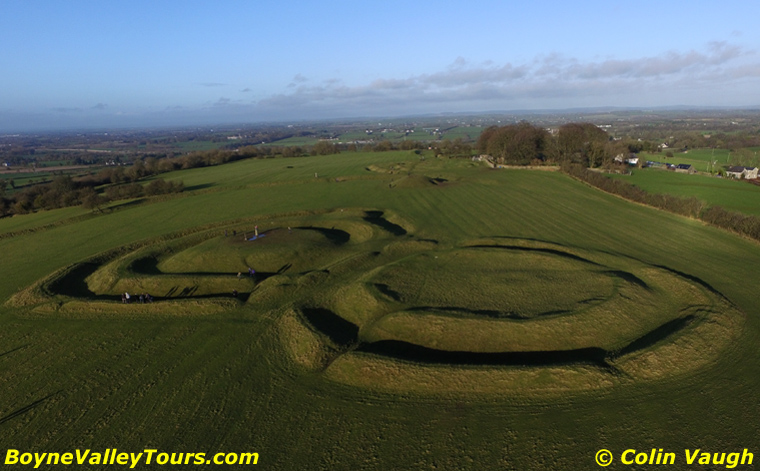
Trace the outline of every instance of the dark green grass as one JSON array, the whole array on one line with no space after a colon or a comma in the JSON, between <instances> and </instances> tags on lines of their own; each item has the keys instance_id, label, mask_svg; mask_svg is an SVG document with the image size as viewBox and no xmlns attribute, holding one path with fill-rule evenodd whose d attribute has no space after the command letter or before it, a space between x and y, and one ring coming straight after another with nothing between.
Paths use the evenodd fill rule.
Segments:
<instances>
[{"instance_id":1,"label":"dark green grass","mask_svg":"<svg viewBox=\"0 0 760 471\"><path fill-rule=\"evenodd\" d=\"M411 223L414 236L452 245L479 237L504 236L543 240L566 246L612 253L675 269L708 282L747 314L746 328L715 365L684 377L587 394L531 399L502 396L451 397L408 394L393 395L336 384L315 373L303 373L287 362L275 331L280 312L252 304L230 312L200 318L67 320L52 316L33 318L23 309L0 305L0 434L4 447L33 452L115 448L135 453L150 447L169 452L259 452L259 464L269 469L594 469L594 454L603 447L614 451L616 467L623 450L660 448L678 453L678 467L683 467L683 448L714 452L753 450L760 432L760 366L757 294L760 246L698 222L629 203L552 172L493 171L462 161L429 159L422 163L410 152L368 154L350 154L302 159L251 160L212 168L183 171L168 176L199 188L176 197L0 240L0 301L5 302L12 294L60 268L111 248L209 224L289 212L361 207L393 211ZM449 179L448 185L390 189L394 175L366 171L368 165L386 166L403 161L416 165L412 172ZM0 221L0 233L37 227L78 214L75 208Z\"/></svg>"}]
</instances>

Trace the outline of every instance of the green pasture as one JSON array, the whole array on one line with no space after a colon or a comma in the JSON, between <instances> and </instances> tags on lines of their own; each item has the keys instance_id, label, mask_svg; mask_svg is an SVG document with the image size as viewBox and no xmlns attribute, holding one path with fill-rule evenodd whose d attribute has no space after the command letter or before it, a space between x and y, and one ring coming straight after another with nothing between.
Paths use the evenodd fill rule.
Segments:
<instances>
[{"instance_id":1,"label":"green pasture","mask_svg":"<svg viewBox=\"0 0 760 471\"><path fill-rule=\"evenodd\" d=\"M717 149L702 148L698 149L690 149L684 152L671 149L666 149L658 153L651 153L643 152L639 155L645 160L650 160L664 163L681 164L691 164L698 170L702 172L715 171L726 166L741 165L751 166L760 164L756 157L755 152L758 150L754 148L740 149L739 151L734 151L727 149ZM674 157L666 157L666 151L673 151Z\"/></svg>"},{"instance_id":2,"label":"green pasture","mask_svg":"<svg viewBox=\"0 0 760 471\"><path fill-rule=\"evenodd\" d=\"M9 183L6 189L9 193L13 193L24 186L30 184L42 183L43 179L48 184L55 176L53 173L46 170L40 170L36 172L12 173L3 173L1 178L9 182L13 179L16 189L12 188ZM68 174L73 174L70 172L65 172Z\"/></svg>"},{"instance_id":3,"label":"green pasture","mask_svg":"<svg viewBox=\"0 0 760 471\"><path fill-rule=\"evenodd\" d=\"M37 165L38 168L50 168L55 171L55 167L62 166L72 165L74 164L72 160L45 160L47 161L38 162Z\"/></svg>"},{"instance_id":4,"label":"green pasture","mask_svg":"<svg viewBox=\"0 0 760 471\"><path fill-rule=\"evenodd\" d=\"M28 171L18 172L8 172L0 173L0 180L5 180L9 183L5 190L11 193L17 191L10 187L10 180L13 180L17 189L29 184L35 184L44 182L49 183L59 175L68 175L73 177L85 175L93 171L90 169L82 168L74 169L58 170L56 166L42 166L33 172ZM97 167L92 168L99 169Z\"/></svg>"},{"instance_id":5,"label":"green pasture","mask_svg":"<svg viewBox=\"0 0 760 471\"><path fill-rule=\"evenodd\" d=\"M477 126L467 127L459 126L452 129L446 130L443 135L444 139L454 140L460 138L465 141L476 141L482 132L486 128Z\"/></svg>"},{"instance_id":6,"label":"green pasture","mask_svg":"<svg viewBox=\"0 0 760 471\"><path fill-rule=\"evenodd\" d=\"M349 143L355 141L362 141L372 139L374 138L374 134L368 134L364 131L352 131L343 133L339 137L339 141L346 143Z\"/></svg>"},{"instance_id":7,"label":"green pasture","mask_svg":"<svg viewBox=\"0 0 760 471\"><path fill-rule=\"evenodd\" d=\"M319 140L318 138L307 136L299 136L283 139L277 140L266 144L266 146L299 146L303 147L307 146L311 146L317 143Z\"/></svg>"},{"instance_id":8,"label":"green pasture","mask_svg":"<svg viewBox=\"0 0 760 471\"><path fill-rule=\"evenodd\" d=\"M173 146L184 152L206 151L213 150L223 147L227 145L233 141L222 141L218 142L210 141L201 141L194 140L190 141L183 141L173 144Z\"/></svg>"},{"instance_id":9,"label":"green pasture","mask_svg":"<svg viewBox=\"0 0 760 471\"><path fill-rule=\"evenodd\" d=\"M753 215L760 215L760 187L741 181L704 175L697 175L679 174L672 171L651 168L647 169L633 170L632 175L614 175L613 177L627 181L651 193L664 193L686 197L695 197L712 206L721 206L727 209Z\"/></svg>"},{"instance_id":10,"label":"green pasture","mask_svg":"<svg viewBox=\"0 0 760 471\"><path fill-rule=\"evenodd\" d=\"M760 404L756 399L760 381L760 310L757 303L759 245L697 221L627 202L554 172L490 169L474 162L397 152L251 160L161 175L185 183L185 193L117 204L101 215L74 208L0 219L0 434L4 448L32 452L114 448L130 453L153 447L166 452L257 452L265 469L596 469L595 454L603 448L614 452L613 469L624 469L619 454L630 448L648 452L654 447L678 453L676 469L686 468L682 450L760 453ZM756 188L741 183L646 169L624 179L677 194L701 193L709 203L739 206ZM121 304L123 290L148 290L158 298L153 304ZM256 225L263 238L245 242ZM442 361L431 360L430 350L443 352Z\"/></svg>"}]
</instances>

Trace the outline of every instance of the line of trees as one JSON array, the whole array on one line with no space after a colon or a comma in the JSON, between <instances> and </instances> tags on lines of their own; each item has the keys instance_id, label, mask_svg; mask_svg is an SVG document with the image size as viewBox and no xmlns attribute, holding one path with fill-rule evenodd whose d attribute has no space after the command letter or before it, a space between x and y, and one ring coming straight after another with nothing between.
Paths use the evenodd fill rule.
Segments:
<instances>
[{"instance_id":1,"label":"line of trees","mask_svg":"<svg viewBox=\"0 0 760 471\"><path fill-rule=\"evenodd\" d=\"M101 194L94 188L101 183L94 178L74 179L68 175L63 175L55 178L51 183L29 186L11 195L6 195L4 187L0 193L0 217L16 214L25 214L42 209L48 210L81 205L87 209L99 210L107 202L116 200L171 193L177 193L184 190L184 184L180 182L168 182L162 179L157 179L144 186L138 182L120 183L108 186Z\"/></svg>"},{"instance_id":2,"label":"line of trees","mask_svg":"<svg viewBox=\"0 0 760 471\"><path fill-rule=\"evenodd\" d=\"M756 240L760 241L760 218L755 216L745 215L737 212L729 211L719 206L715 206L707 209L700 215L700 219L712 225L733 231Z\"/></svg>"},{"instance_id":3,"label":"line of trees","mask_svg":"<svg viewBox=\"0 0 760 471\"><path fill-rule=\"evenodd\" d=\"M609 193L614 194L635 202L651 206L688 217L699 218L706 204L694 197L685 198L666 194L653 194L623 180L610 178L601 173L589 169L577 164L565 164L560 167L563 172L576 179Z\"/></svg>"}]
</instances>

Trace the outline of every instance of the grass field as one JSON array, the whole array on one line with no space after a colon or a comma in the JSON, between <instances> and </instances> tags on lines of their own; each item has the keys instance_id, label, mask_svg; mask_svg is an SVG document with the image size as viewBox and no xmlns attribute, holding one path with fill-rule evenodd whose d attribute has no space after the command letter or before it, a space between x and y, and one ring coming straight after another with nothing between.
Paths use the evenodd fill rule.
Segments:
<instances>
[{"instance_id":1,"label":"grass field","mask_svg":"<svg viewBox=\"0 0 760 471\"><path fill-rule=\"evenodd\" d=\"M297 137L292 137L284 139L277 140L266 144L268 146L312 146L320 140L318 138L306 136L299 136Z\"/></svg>"},{"instance_id":2,"label":"grass field","mask_svg":"<svg viewBox=\"0 0 760 471\"><path fill-rule=\"evenodd\" d=\"M616 175L612 177L625 180L651 193L666 193L686 197L695 197L713 206L721 206L727 209L753 215L760 215L760 187L745 182L702 175L696 175L678 174L674 172L657 169L642 169L633 171L631 176Z\"/></svg>"},{"instance_id":3,"label":"grass field","mask_svg":"<svg viewBox=\"0 0 760 471\"><path fill-rule=\"evenodd\" d=\"M643 152L640 156L645 160L651 160L665 163L682 164L691 164L698 170L704 172L713 171L727 166L742 165L751 166L760 164L757 158L757 148L751 148L742 149L738 152L727 149L713 149L707 148L691 149L684 152L674 151L674 157L666 157L666 151L658 153L651 153Z\"/></svg>"},{"instance_id":4,"label":"grass field","mask_svg":"<svg viewBox=\"0 0 760 471\"><path fill-rule=\"evenodd\" d=\"M177 142L174 146L183 152L206 151L217 149L225 146L229 144L229 141L221 141L217 142L209 141L198 141L195 140L191 141L185 141Z\"/></svg>"},{"instance_id":5,"label":"grass field","mask_svg":"<svg viewBox=\"0 0 760 471\"><path fill-rule=\"evenodd\" d=\"M604 447L614 453L613 469L623 469L619 456L626 449L676 451L678 468L686 468L682 450L759 453L760 315L756 299L760 245L695 221L627 202L577 182L560 173L489 169L466 160L448 160L399 151L289 159L250 160L163 175L184 182L189 191L170 198L139 200L96 216L74 208L0 220L0 385L0 435L5 448L32 452L114 448L131 453L153 448L168 452L257 452L265 469L596 469L595 453ZM153 304L121 304L120 293L152 293ZM654 172L637 171L633 177L665 189ZM747 196L727 196L729 186L703 190L738 203ZM261 238L247 242L257 225Z\"/></svg>"},{"instance_id":6,"label":"grass field","mask_svg":"<svg viewBox=\"0 0 760 471\"><path fill-rule=\"evenodd\" d=\"M652 153L642 152L639 156L645 160L650 160L664 163L681 164L692 164L698 171L707 172L712 168L713 162L716 170L726 165L739 164L737 163L732 163L730 157L730 151L726 149L693 149L683 152L673 151L674 157L666 157L666 151L658 153Z\"/></svg>"}]
</instances>

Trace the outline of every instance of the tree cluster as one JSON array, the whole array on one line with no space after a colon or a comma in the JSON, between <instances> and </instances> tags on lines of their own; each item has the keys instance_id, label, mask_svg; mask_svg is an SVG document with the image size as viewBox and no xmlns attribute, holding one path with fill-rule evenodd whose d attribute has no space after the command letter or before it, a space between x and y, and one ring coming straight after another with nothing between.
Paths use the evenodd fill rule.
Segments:
<instances>
[{"instance_id":1,"label":"tree cluster","mask_svg":"<svg viewBox=\"0 0 760 471\"><path fill-rule=\"evenodd\" d=\"M472 147L469 143L465 142L460 138L457 138L453 140L446 139L430 144L430 147L435 150L437 155L441 155L454 158L462 157L466 157L468 158L472 156ZM419 148L423 146L421 144Z\"/></svg>"},{"instance_id":2,"label":"tree cluster","mask_svg":"<svg viewBox=\"0 0 760 471\"><path fill-rule=\"evenodd\" d=\"M526 165L535 160L546 160L545 152L549 138L549 133L544 129L525 122L499 127L493 126L484 130L477 143L477 148L480 153L490 155L498 164Z\"/></svg>"},{"instance_id":3,"label":"tree cluster","mask_svg":"<svg viewBox=\"0 0 760 471\"><path fill-rule=\"evenodd\" d=\"M328 140L321 140L312 146L311 155L329 155L341 153L338 145Z\"/></svg>"},{"instance_id":4,"label":"tree cluster","mask_svg":"<svg viewBox=\"0 0 760 471\"><path fill-rule=\"evenodd\" d=\"M611 162L614 157L622 153L635 152L633 143L612 140L604 130L591 123L569 123L562 126L554 133L526 122L497 127L493 126L483 131L477 143L477 149L480 153L491 156L497 164L524 165L533 163L578 164L588 167L597 167Z\"/></svg>"}]
</instances>

